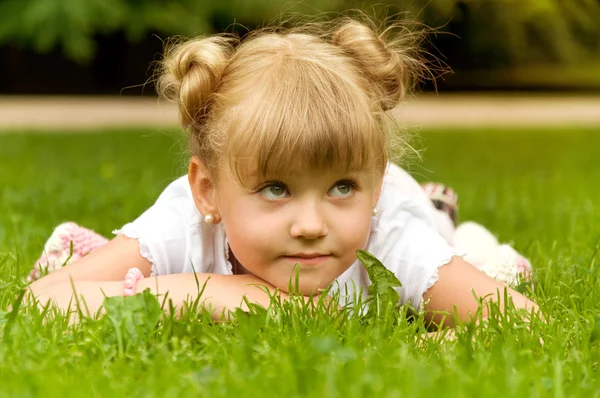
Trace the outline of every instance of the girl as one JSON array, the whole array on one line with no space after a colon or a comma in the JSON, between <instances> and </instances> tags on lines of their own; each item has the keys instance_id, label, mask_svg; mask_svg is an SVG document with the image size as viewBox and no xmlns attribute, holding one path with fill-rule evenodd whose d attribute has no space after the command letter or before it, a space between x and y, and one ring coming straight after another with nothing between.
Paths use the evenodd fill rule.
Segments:
<instances>
[{"instance_id":1,"label":"girl","mask_svg":"<svg viewBox=\"0 0 600 398\"><path fill-rule=\"evenodd\" d=\"M261 285L285 297L295 265L299 264L299 293L315 296L330 285L352 296L361 288L365 293L370 280L355 256L357 248L371 252L402 281L401 302L425 311L429 321L452 323L438 312L454 313L455 305L464 320L479 307L471 292L496 300L505 287L461 258L461 252L448 243L454 230L444 227L450 219L436 211L428 197L409 175L388 161L393 133L384 113L399 104L419 66L406 37L392 37L393 28L378 36L370 26L344 17L328 24L311 24L284 30L261 30L242 40L225 35L194 39L172 47L165 56L157 86L161 96L178 102L182 126L189 134L190 155L188 174L168 185L155 204L133 222L116 231L116 238L105 244L101 239L86 241L90 234L71 223L61 229L57 245L63 251L73 240L76 252L89 254L31 284L30 289L41 302L51 300L60 307L67 307L75 290L93 313L99 309L105 295L127 295L149 288L154 294L168 294L176 306L199 295L198 285L206 284L202 299L218 318L223 310L244 306L242 298L268 306L270 297L255 285ZM535 304L511 289L507 290L518 308L535 309Z\"/></svg>"}]
</instances>

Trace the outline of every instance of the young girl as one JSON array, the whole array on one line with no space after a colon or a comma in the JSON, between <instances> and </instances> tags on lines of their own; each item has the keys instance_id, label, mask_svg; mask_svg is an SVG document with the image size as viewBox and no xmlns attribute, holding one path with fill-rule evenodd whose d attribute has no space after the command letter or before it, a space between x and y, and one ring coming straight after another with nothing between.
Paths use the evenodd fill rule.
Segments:
<instances>
[{"instance_id":1,"label":"young girl","mask_svg":"<svg viewBox=\"0 0 600 398\"><path fill-rule=\"evenodd\" d=\"M243 306L242 298L268 306L269 297L257 284L286 297L288 284L299 263L299 293L313 297L330 285L351 296L361 288L365 293L370 282L362 265L356 259L356 250L365 249L377 257L402 282L401 302L425 311L429 320L440 322L443 311L454 313L455 305L464 320L479 306L472 293L495 300L505 287L461 258L461 250L451 246L454 232L448 217L436 210L426 194L408 174L388 161L393 135L385 112L398 105L419 65L404 37L392 37L392 28L382 35L360 22L345 18L326 24L311 24L289 29L259 31L242 40L225 35L193 39L171 48L166 54L158 82L159 94L178 103L182 126L189 134L190 156L188 174L170 184L151 208L116 232L116 237L108 243L71 223L58 232L57 250L64 254L72 240L77 254L92 253L32 283L30 289L43 302L51 300L60 307L67 307L75 289L92 312L98 311L105 295L128 295L149 288L156 294L168 294L176 306L199 295L198 285L207 284L201 299L214 310L216 318L225 310ZM536 306L518 292L507 290L517 307L532 309Z\"/></svg>"}]
</instances>

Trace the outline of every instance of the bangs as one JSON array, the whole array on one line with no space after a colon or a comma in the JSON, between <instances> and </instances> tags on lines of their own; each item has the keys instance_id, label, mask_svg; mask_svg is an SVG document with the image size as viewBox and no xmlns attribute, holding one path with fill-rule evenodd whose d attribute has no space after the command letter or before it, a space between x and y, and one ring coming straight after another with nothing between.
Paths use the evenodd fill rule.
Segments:
<instances>
[{"instance_id":1,"label":"bangs","mask_svg":"<svg viewBox=\"0 0 600 398\"><path fill-rule=\"evenodd\" d=\"M310 63L297 61L264 75L254 91L242 101L227 118L227 149L230 168L238 182L245 186L244 182L251 173L262 179L272 175L284 176L292 173L317 172L334 169L346 172L366 170L382 176L387 163L386 137L379 120L381 116L374 111L370 99L362 90L358 90L353 82L342 78L334 72Z\"/></svg>"}]
</instances>

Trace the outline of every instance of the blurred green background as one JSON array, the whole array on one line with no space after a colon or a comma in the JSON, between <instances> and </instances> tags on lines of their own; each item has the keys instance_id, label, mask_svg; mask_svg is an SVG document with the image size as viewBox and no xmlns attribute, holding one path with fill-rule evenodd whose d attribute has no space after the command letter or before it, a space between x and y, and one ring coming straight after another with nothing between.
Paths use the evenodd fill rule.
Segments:
<instances>
[{"instance_id":1,"label":"blurred green background","mask_svg":"<svg viewBox=\"0 0 600 398\"><path fill-rule=\"evenodd\" d=\"M150 63L159 58L164 38L174 35L190 35L234 30L244 33L242 26L251 29L267 24L283 12L296 12L311 14L358 9L380 16L398 14L437 29L429 37L424 49L451 67L455 72L437 81L439 90L557 90L600 91L600 0L388 0L355 2L342 0L309 0L292 2L284 0L0 0L0 94L128 94L153 93L151 88L141 86L151 75ZM432 83L426 89L434 89Z\"/></svg>"}]
</instances>

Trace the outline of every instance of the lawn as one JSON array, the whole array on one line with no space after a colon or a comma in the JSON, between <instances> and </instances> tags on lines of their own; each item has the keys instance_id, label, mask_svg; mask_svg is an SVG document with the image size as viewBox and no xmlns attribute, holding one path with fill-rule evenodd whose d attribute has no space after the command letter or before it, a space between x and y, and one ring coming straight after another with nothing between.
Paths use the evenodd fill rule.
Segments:
<instances>
[{"instance_id":1,"label":"lawn","mask_svg":"<svg viewBox=\"0 0 600 398\"><path fill-rule=\"evenodd\" d=\"M548 318L546 323L536 321L528 328L512 316L495 315L486 326L463 325L454 342L416 341L419 320L410 324L401 317L388 317L377 322L346 313L310 315L307 310L284 306L269 312L258 310L248 316L239 315L234 323L215 324L202 314L192 313L179 319L150 310L140 315L147 323L132 331L125 328L119 319L88 320L71 327L61 316L44 319L35 311L6 311L54 225L70 219L106 235L142 213L173 178L185 172L183 142L173 132L146 130L54 135L38 134L0 134L0 396L199 396L372 397L495 396L599 396L600 295L598 250L600 243L600 129L566 129L459 131L425 131L416 146L423 149L424 160L406 167L420 180L443 181L456 189L460 197L460 219L481 221L504 241L511 242L532 261L536 270L536 288L525 293L537 301ZM114 316L127 317L127 308Z\"/></svg>"}]
</instances>

